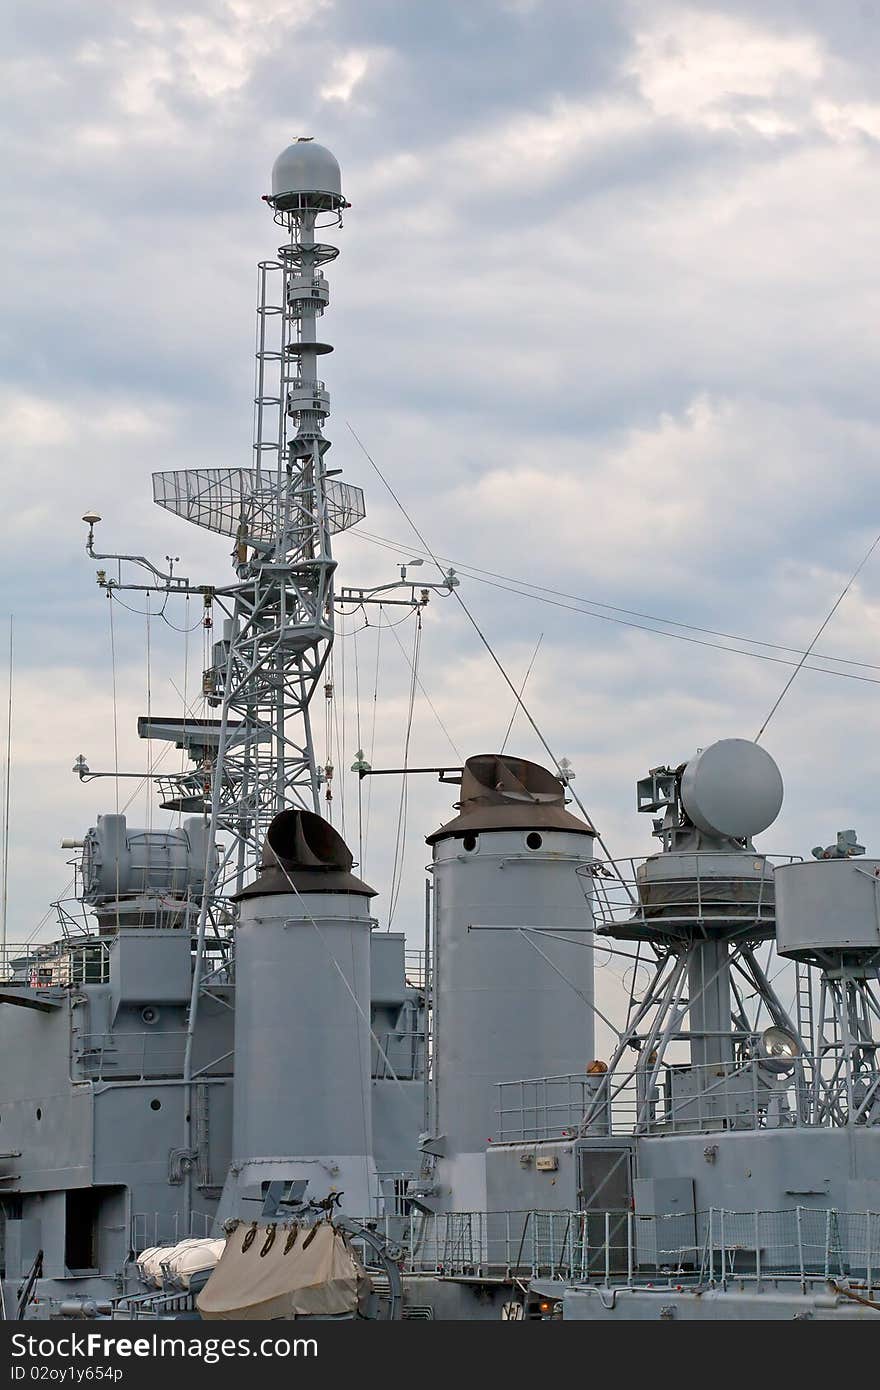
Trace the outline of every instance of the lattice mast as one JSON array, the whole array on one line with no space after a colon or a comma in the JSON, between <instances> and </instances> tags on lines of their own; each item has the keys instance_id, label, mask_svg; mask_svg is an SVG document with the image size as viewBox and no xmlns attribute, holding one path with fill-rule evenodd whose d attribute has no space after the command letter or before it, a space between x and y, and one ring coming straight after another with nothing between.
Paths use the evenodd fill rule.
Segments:
<instances>
[{"instance_id":1,"label":"lattice mast","mask_svg":"<svg viewBox=\"0 0 880 1390\"><path fill-rule=\"evenodd\" d=\"M338 249L315 239L319 226L340 225L344 207L339 166L328 150L310 140L298 140L276 159L268 203L289 237L274 260L260 262L258 277L254 451L252 469L204 469L158 474L153 478L156 502L204 527L231 536L237 583L226 592L233 605L205 677L205 695L222 710L214 775L213 818L216 828L233 832L234 843L219 867L217 892L241 886L249 870L257 866L266 828L276 812L294 804L318 811L322 775L316 762L309 707L330 653L334 632L332 533L354 524L365 514L360 489L339 483L326 469L323 424L330 412L329 393L317 374L317 359L333 350L317 337L317 323L330 299L324 267L338 255Z\"/></svg>"}]
</instances>

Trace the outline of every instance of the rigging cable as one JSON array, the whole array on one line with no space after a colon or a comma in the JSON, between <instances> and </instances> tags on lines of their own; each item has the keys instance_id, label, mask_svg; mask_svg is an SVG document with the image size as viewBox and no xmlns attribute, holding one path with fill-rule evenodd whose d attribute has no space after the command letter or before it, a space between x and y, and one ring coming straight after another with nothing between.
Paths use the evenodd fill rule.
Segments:
<instances>
[{"instance_id":1,"label":"rigging cable","mask_svg":"<svg viewBox=\"0 0 880 1390\"><path fill-rule=\"evenodd\" d=\"M116 589L120 586L112 582L107 588L108 595L113 595L117 603L127 611L140 616L145 616L147 611L132 606L126 603L116 596ZM164 590L166 596L162 608L155 616L163 616L171 590ZM163 592L162 588L158 585L154 585L151 590L147 590L147 598L149 602L149 592Z\"/></svg>"},{"instance_id":2,"label":"rigging cable","mask_svg":"<svg viewBox=\"0 0 880 1390\"><path fill-rule=\"evenodd\" d=\"M543 639L543 631L538 639L519 691L519 699L521 700L523 694ZM514 724L519 707L519 703L514 705L501 748L501 755L503 755Z\"/></svg>"},{"instance_id":3,"label":"rigging cable","mask_svg":"<svg viewBox=\"0 0 880 1390\"><path fill-rule=\"evenodd\" d=\"M184 640L184 663L182 700L183 706L183 731L184 737L182 741L180 763L180 773L181 779L186 771L186 725L188 710L188 681L190 636L192 629L189 624L190 614L190 594L187 592L185 603L186 625L183 630ZM179 829L182 824L183 808L181 803L178 809L177 823Z\"/></svg>"},{"instance_id":4,"label":"rigging cable","mask_svg":"<svg viewBox=\"0 0 880 1390\"><path fill-rule=\"evenodd\" d=\"M113 723L115 811L117 818L119 815L119 766L118 733L117 684L115 638L113 612L114 595L112 589L108 589L112 687ZM120 927L119 902L120 882L120 869L118 839L115 854L116 903L116 926L118 931Z\"/></svg>"},{"instance_id":5,"label":"rigging cable","mask_svg":"<svg viewBox=\"0 0 880 1390\"><path fill-rule=\"evenodd\" d=\"M518 694L505 669L459 593L458 587L453 587L452 592L464 613L517 702L543 747L552 761L564 785L581 811L589 827L628 894L632 899L632 890L624 881L603 839L578 795L570 785L557 759L530 712ZM348 428L359 446L440 573L445 578L445 573L424 537L350 424L346 422Z\"/></svg>"},{"instance_id":6,"label":"rigging cable","mask_svg":"<svg viewBox=\"0 0 880 1390\"><path fill-rule=\"evenodd\" d=\"M152 749L152 739L148 736L146 741L146 767L145 790L147 835L146 840L146 867L147 881L149 881L152 840L151 834L153 821L153 795L152 774L153 770ZM145 640L146 672L147 725L148 735L151 731L151 632L150 597L147 593L146 600Z\"/></svg>"},{"instance_id":7,"label":"rigging cable","mask_svg":"<svg viewBox=\"0 0 880 1390\"><path fill-rule=\"evenodd\" d=\"M345 988L351 998L357 1012L368 1029L371 1037L386 1064L391 1077L403 1093L403 1087L386 1050L374 1030L370 1019L361 1005L344 972L341 968L315 918L307 906L305 899L273 847L266 841L280 869L295 895L300 900L302 912L314 928Z\"/></svg>"},{"instance_id":8,"label":"rigging cable","mask_svg":"<svg viewBox=\"0 0 880 1390\"><path fill-rule=\"evenodd\" d=\"M880 533L878 533L832 606L794 670L774 703L755 737L754 742L758 743L771 720L803 666L816 643L832 618L861 571L867 563L880 542Z\"/></svg>"},{"instance_id":9,"label":"rigging cable","mask_svg":"<svg viewBox=\"0 0 880 1390\"><path fill-rule=\"evenodd\" d=\"M368 756L368 761L372 764L375 751L376 730L381 641L384 612L384 607L380 602L379 609L379 621L377 627L376 656L373 687L370 744ZM364 840L364 861L361 867L365 872L365 862L369 839L373 778L370 778L367 794L366 822Z\"/></svg>"},{"instance_id":10,"label":"rigging cable","mask_svg":"<svg viewBox=\"0 0 880 1390\"><path fill-rule=\"evenodd\" d=\"M332 766L332 704L334 685L334 651L332 646L327 665L324 685L325 701L325 759L324 770L326 779L328 767ZM327 798L327 791L333 791L328 784L325 790L325 802L327 819L332 823L333 816L332 800Z\"/></svg>"},{"instance_id":11,"label":"rigging cable","mask_svg":"<svg viewBox=\"0 0 880 1390\"><path fill-rule=\"evenodd\" d=\"M346 747L345 743L346 723L346 696L345 689L346 667L346 633L343 625L340 621L339 632L339 646L341 673L339 702L334 699L334 708L336 724L336 741L339 773L338 782L341 807L341 827L342 839L346 839L345 789Z\"/></svg>"},{"instance_id":12,"label":"rigging cable","mask_svg":"<svg viewBox=\"0 0 880 1390\"><path fill-rule=\"evenodd\" d=\"M151 733L151 713L152 707L151 692L151 637L150 600L149 593L146 598L145 646L146 668L147 730ZM146 776L147 780L146 807L147 829L152 831L153 800L151 783L153 769L152 754L152 737L146 737ZM150 839L147 843L147 862L149 870L149 851Z\"/></svg>"},{"instance_id":13,"label":"rigging cable","mask_svg":"<svg viewBox=\"0 0 880 1390\"><path fill-rule=\"evenodd\" d=\"M465 760L450 733L448 728L442 719L433 703L429 694L420 677L414 673L417 685L421 693L424 697L440 727L450 744L458 760L463 764ZM391 631L400 650L412 671L412 665L409 656L400 639L392 627Z\"/></svg>"},{"instance_id":14,"label":"rigging cable","mask_svg":"<svg viewBox=\"0 0 880 1390\"><path fill-rule=\"evenodd\" d=\"M592 605L624 613L634 611L619 608L551 589L522 580L480 569L465 562L453 562L458 573L484 585L598 620L711 649L790 666L798 663L764 653L707 641L613 616L609 613L598 613L582 605ZM352 531L355 537L400 554L410 554L413 549L360 531ZM717 633L726 638L801 656L808 655L799 649L731 634ZM813 652L816 660L880 671L879 664ZM829 675L872 683L880 683L877 679L817 665L807 665L806 669ZM663 622L692 631L713 634L714 630L670 619L656 618L651 615L641 615L653 622ZM574 599L572 603L563 602L564 597ZM427 552L436 565L438 559Z\"/></svg>"},{"instance_id":15,"label":"rigging cable","mask_svg":"<svg viewBox=\"0 0 880 1390\"><path fill-rule=\"evenodd\" d=\"M155 616L162 618L166 625L178 633L183 633L188 634L202 625L202 618L199 619L191 626L180 627L174 623L164 614L164 607ZM186 593L186 600L187 624L189 620L190 594Z\"/></svg>"},{"instance_id":16,"label":"rigging cable","mask_svg":"<svg viewBox=\"0 0 880 1390\"><path fill-rule=\"evenodd\" d=\"M14 618L10 613L9 624L8 692L5 762L4 767L3 808L2 900L0 904L0 914L2 914L2 955L0 955L1 978L5 978L7 967L8 864L9 860L10 814L12 767L13 674L14 670Z\"/></svg>"},{"instance_id":17,"label":"rigging cable","mask_svg":"<svg viewBox=\"0 0 880 1390\"><path fill-rule=\"evenodd\" d=\"M417 610L417 620L413 648L407 719L404 745L401 787L389 899L388 931L390 931L399 899L402 882L405 855L408 802L408 777L407 773L409 752L414 713L415 695L417 684L422 628L421 612Z\"/></svg>"},{"instance_id":18,"label":"rigging cable","mask_svg":"<svg viewBox=\"0 0 880 1390\"><path fill-rule=\"evenodd\" d=\"M359 761L363 759L363 751L361 725L360 692L359 659L356 628L353 634L355 697L355 709L356 733ZM357 785L357 814L358 836L358 865L361 866L363 857L363 815L362 778L358 774Z\"/></svg>"}]
</instances>

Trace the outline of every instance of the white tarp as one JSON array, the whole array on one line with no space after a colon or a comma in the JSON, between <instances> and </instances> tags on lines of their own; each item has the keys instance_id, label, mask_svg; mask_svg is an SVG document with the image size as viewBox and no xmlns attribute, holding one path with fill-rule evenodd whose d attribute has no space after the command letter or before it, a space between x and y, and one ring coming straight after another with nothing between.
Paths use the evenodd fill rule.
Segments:
<instances>
[{"instance_id":1,"label":"white tarp","mask_svg":"<svg viewBox=\"0 0 880 1390\"><path fill-rule=\"evenodd\" d=\"M203 1319L259 1320L354 1314L361 1299L370 1291L369 1278L343 1236L329 1222L309 1227L240 1224L228 1238L222 1257L195 1303Z\"/></svg>"}]
</instances>

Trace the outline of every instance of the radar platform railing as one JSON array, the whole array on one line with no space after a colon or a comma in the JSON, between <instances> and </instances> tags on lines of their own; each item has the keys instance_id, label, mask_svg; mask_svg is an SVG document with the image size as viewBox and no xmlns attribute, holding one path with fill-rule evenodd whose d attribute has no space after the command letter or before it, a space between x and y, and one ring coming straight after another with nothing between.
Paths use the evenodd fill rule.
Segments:
<instances>
[{"instance_id":1,"label":"radar platform railing","mask_svg":"<svg viewBox=\"0 0 880 1390\"><path fill-rule=\"evenodd\" d=\"M771 931L775 920L774 870L778 867L801 861L801 856L756 853L746 858L752 869L748 875L733 871L742 857L701 851L688 851L678 854L589 861L575 870L591 894L597 930L618 934L625 929L638 935L671 930L691 929L700 922L730 929L751 927ZM646 872L649 865L664 872L650 875Z\"/></svg>"}]
</instances>

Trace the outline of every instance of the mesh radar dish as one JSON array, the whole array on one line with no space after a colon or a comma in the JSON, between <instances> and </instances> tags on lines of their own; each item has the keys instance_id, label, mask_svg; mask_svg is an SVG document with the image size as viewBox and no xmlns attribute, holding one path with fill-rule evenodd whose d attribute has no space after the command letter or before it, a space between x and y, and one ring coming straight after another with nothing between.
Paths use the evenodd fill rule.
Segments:
<instances>
[{"instance_id":1,"label":"mesh radar dish","mask_svg":"<svg viewBox=\"0 0 880 1390\"><path fill-rule=\"evenodd\" d=\"M778 767L770 755L757 744L743 739L726 739L712 744L689 761L681 778L681 799L683 807L692 823L707 834L738 839L748 839L766 829L777 817L783 801L783 782Z\"/></svg>"},{"instance_id":2,"label":"mesh radar dish","mask_svg":"<svg viewBox=\"0 0 880 1390\"><path fill-rule=\"evenodd\" d=\"M274 474L257 474L256 470L240 468L222 469L208 468L166 471L153 474L154 501L160 506L208 530L259 545L269 545L277 534L279 522L280 495ZM365 515L363 492L359 487L328 478L324 484L330 533L339 533L357 524Z\"/></svg>"}]
</instances>

